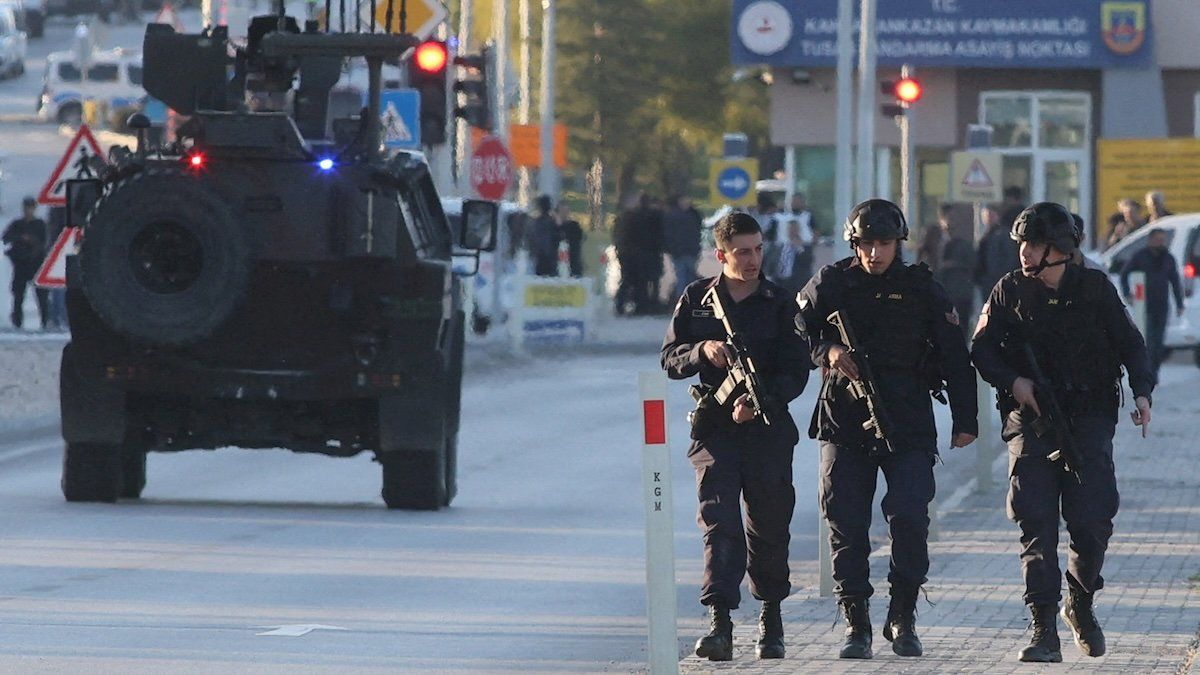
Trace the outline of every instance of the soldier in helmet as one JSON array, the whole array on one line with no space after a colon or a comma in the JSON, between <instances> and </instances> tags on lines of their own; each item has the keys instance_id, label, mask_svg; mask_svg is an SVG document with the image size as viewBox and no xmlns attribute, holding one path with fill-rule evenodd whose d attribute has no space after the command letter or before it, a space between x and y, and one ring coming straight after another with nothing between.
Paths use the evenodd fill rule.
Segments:
<instances>
[{"instance_id":1,"label":"soldier in helmet","mask_svg":"<svg viewBox=\"0 0 1200 675\"><path fill-rule=\"evenodd\" d=\"M1119 403L1121 367L1126 367L1135 400L1134 425L1149 425L1153 382L1144 341L1104 272L1070 263L1077 243L1072 215L1061 205L1043 202L1021 211L1010 234L1019 243L1021 269L1004 276L993 289L974 330L973 360L981 375L997 389L1003 436L1010 450L1010 484L1007 513L1021 529L1021 565L1026 588L1024 598L1031 611L1034 629L1031 644L1020 652L1020 661L1059 662L1062 658L1056 622L1062 582L1057 553L1060 515L1065 520L1070 540L1067 568L1068 601L1061 614L1082 653L1091 657L1105 654L1104 634L1093 613L1093 594L1105 586L1101 571L1118 504L1112 441ZM1050 397L1059 404L1061 438L1051 431ZM1064 458L1068 437L1081 456L1079 463ZM1033 379L1039 371L1045 376L1045 387L1035 387Z\"/></svg>"},{"instance_id":2,"label":"soldier in helmet","mask_svg":"<svg viewBox=\"0 0 1200 675\"><path fill-rule=\"evenodd\" d=\"M856 205L843 226L855 255L822 268L800 293L798 325L810 344L812 361L823 368L825 378L808 434L821 442L820 503L829 525L835 593L848 627L840 658L871 658L872 631L868 609L873 590L869 580L869 527L878 471L882 470L888 486L882 507L893 540L889 578L891 599L883 634L898 656L921 656L922 646L915 629L915 604L928 570L928 506L935 494L933 468L938 452L930 392L945 382L950 393L953 424L951 447L970 445L978 433L976 383L956 311L948 296L925 265L907 265L901 258L900 244L909 233L902 211L891 202L875 199ZM892 428L884 441L864 429L869 417L868 406L852 394L852 383L861 378L864 365L869 365ZM837 311L862 343L852 352L829 319Z\"/></svg>"}]
</instances>

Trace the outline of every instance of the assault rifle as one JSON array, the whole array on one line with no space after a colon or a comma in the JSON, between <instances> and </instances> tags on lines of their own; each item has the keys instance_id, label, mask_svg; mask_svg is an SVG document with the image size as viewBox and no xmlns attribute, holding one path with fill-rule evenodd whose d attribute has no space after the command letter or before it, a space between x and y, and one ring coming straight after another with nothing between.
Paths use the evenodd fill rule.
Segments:
<instances>
[{"instance_id":1,"label":"assault rifle","mask_svg":"<svg viewBox=\"0 0 1200 675\"><path fill-rule=\"evenodd\" d=\"M827 322L838 331L842 344L846 346L858 370L859 379L849 381L849 390L854 398L865 401L868 413L868 418L861 427L867 432L890 453L897 452L892 440L894 426L878 389L877 382L871 368L869 356L861 350L861 346L845 313L840 310L834 312L827 317Z\"/></svg>"},{"instance_id":2,"label":"assault rifle","mask_svg":"<svg viewBox=\"0 0 1200 675\"><path fill-rule=\"evenodd\" d=\"M1040 438L1052 433L1056 446L1047 457L1054 462L1065 460L1064 468L1072 473L1081 485L1084 459L1072 436L1069 421L1063 412L1050 382L1043 372L1029 343L1022 342L1021 350L1028 364L1034 386L1034 395L1041 413L1030 425L1035 435Z\"/></svg>"},{"instance_id":3,"label":"assault rifle","mask_svg":"<svg viewBox=\"0 0 1200 675\"><path fill-rule=\"evenodd\" d=\"M702 303L711 307L715 317L722 322L726 333L726 344L731 357L728 367L729 371L725 380L711 395L721 407L731 398L735 398L743 392L748 395L749 401L756 414L766 425L771 425L767 410L766 389L759 371L742 334L738 333L734 328L717 287L716 285L706 293Z\"/></svg>"}]
</instances>

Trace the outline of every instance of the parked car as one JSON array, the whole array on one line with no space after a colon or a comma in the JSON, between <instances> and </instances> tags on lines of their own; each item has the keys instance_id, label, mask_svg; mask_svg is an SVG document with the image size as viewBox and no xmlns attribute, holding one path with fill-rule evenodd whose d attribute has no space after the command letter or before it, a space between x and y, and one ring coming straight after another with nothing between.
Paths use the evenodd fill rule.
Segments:
<instances>
[{"instance_id":1,"label":"parked car","mask_svg":"<svg viewBox=\"0 0 1200 675\"><path fill-rule=\"evenodd\" d=\"M1165 337L1165 346L1168 350L1185 349L1193 351L1197 365L1200 365L1200 304L1194 294L1200 269L1200 213L1189 213L1165 217L1139 229L1110 248L1100 256L1100 262L1109 272L1114 283L1119 286L1119 275L1127 261L1135 254L1146 247L1150 230L1156 228L1165 229L1168 239L1168 249L1179 265L1184 293L1185 312L1179 318L1172 312L1169 317Z\"/></svg>"},{"instance_id":2,"label":"parked car","mask_svg":"<svg viewBox=\"0 0 1200 675\"><path fill-rule=\"evenodd\" d=\"M142 64L140 54L126 50L94 51L87 69L81 69L73 52L52 52L47 58L43 89L39 97L37 111L40 120L76 125L82 120L84 101L95 100L105 104L113 120L121 121L131 112L137 110L146 94L142 86Z\"/></svg>"},{"instance_id":3,"label":"parked car","mask_svg":"<svg viewBox=\"0 0 1200 675\"><path fill-rule=\"evenodd\" d=\"M14 13L18 30L24 31L28 38L42 38L44 31L44 11L42 7L42 0L0 0L0 7L5 6L11 7Z\"/></svg>"},{"instance_id":4,"label":"parked car","mask_svg":"<svg viewBox=\"0 0 1200 675\"><path fill-rule=\"evenodd\" d=\"M496 286L496 252L484 252L480 254L478 271L472 282L465 283L466 296L464 308L473 332L478 335L485 335L494 321L504 322L514 302L512 280L517 264L515 253L521 244L513 239L522 235L527 215L517 202L500 201L499 224L497 247L504 246L504 267L499 290ZM441 199L442 206L453 232L461 228L462 197L446 197ZM456 272L468 275L476 263L473 257L456 257L454 264ZM495 306L498 298L500 306Z\"/></svg>"},{"instance_id":5,"label":"parked car","mask_svg":"<svg viewBox=\"0 0 1200 675\"><path fill-rule=\"evenodd\" d=\"M21 76L25 71L25 61L27 41L25 32L19 29L15 11L11 5L0 4L0 74L6 78Z\"/></svg>"}]
</instances>

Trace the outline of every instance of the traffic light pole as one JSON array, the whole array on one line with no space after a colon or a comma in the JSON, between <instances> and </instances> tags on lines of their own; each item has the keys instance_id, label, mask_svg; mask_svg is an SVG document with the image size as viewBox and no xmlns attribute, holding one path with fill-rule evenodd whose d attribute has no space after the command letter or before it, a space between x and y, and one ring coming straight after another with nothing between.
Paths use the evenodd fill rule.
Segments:
<instances>
[{"instance_id":1,"label":"traffic light pole","mask_svg":"<svg viewBox=\"0 0 1200 675\"><path fill-rule=\"evenodd\" d=\"M456 163L457 167L456 180L458 187L457 193L465 198L474 197L469 178L469 170L472 153L470 142L470 129L466 121L455 116L455 125ZM460 0L459 33L458 53L469 53L472 40L472 30L473 0Z\"/></svg>"},{"instance_id":2,"label":"traffic light pole","mask_svg":"<svg viewBox=\"0 0 1200 675\"><path fill-rule=\"evenodd\" d=\"M538 188L540 193L548 195L557 202L559 190L559 178L554 159L555 81L556 43L556 0L542 0L543 13L542 64L540 105L541 109L540 150L540 165L538 177Z\"/></svg>"},{"instance_id":3,"label":"traffic light pole","mask_svg":"<svg viewBox=\"0 0 1200 675\"><path fill-rule=\"evenodd\" d=\"M902 115L897 118L900 131L901 197L901 210L911 227L914 214L914 183L915 163L912 130L916 107L909 105ZM915 69L906 63L902 68L902 79L915 78Z\"/></svg>"},{"instance_id":4,"label":"traffic light pole","mask_svg":"<svg viewBox=\"0 0 1200 675\"><path fill-rule=\"evenodd\" d=\"M850 255L849 244L843 240L839 225L853 207L853 131L854 127L853 106L853 12L854 0L839 0L837 43L838 47L837 76L836 152L835 171L835 221L832 228L833 250L832 260L838 260Z\"/></svg>"},{"instance_id":5,"label":"traffic light pole","mask_svg":"<svg viewBox=\"0 0 1200 675\"><path fill-rule=\"evenodd\" d=\"M875 139L876 79L876 0L861 0L861 21L859 45L859 68L857 162L857 200L862 201L874 197L875 187L873 177L875 167L874 154Z\"/></svg>"}]
</instances>

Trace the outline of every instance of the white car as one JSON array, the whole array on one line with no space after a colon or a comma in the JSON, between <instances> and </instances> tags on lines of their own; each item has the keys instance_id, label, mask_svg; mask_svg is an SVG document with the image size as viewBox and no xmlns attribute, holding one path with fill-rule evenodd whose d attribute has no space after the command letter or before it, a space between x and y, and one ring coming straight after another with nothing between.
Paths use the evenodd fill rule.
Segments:
<instances>
[{"instance_id":1,"label":"white car","mask_svg":"<svg viewBox=\"0 0 1200 675\"><path fill-rule=\"evenodd\" d=\"M27 39L25 32L19 29L16 14L12 5L0 4L0 75L7 78L21 76L25 71L25 62Z\"/></svg>"},{"instance_id":2,"label":"white car","mask_svg":"<svg viewBox=\"0 0 1200 675\"><path fill-rule=\"evenodd\" d=\"M146 94L142 84L142 63L140 54L122 49L94 51L86 69L81 69L73 52L67 51L54 52L48 55L42 91L38 101L38 117L43 121L77 125L82 117L84 101L94 100L106 103L109 111L116 116L119 111L137 110Z\"/></svg>"},{"instance_id":3,"label":"white car","mask_svg":"<svg viewBox=\"0 0 1200 675\"><path fill-rule=\"evenodd\" d=\"M494 252L481 252L479 259L478 273L463 281L467 289L465 307L473 332L478 335L485 335L493 321L506 321L509 309L514 305L514 291L512 280L518 263L506 255L500 285L496 287L496 257ZM510 251L519 247L519 241L515 247L510 239L513 233L522 232L527 215L515 201L500 201L498 244ZM444 211L453 231L457 231L461 224L462 198L448 197L441 200ZM455 258L454 266L456 271L462 274L469 274L474 266L474 256Z\"/></svg>"},{"instance_id":4,"label":"white car","mask_svg":"<svg viewBox=\"0 0 1200 675\"><path fill-rule=\"evenodd\" d=\"M1120 273L1127 261L1136 253L1146 247L1148 233L1155 228L1166 230L1168 239L1168 249L1175 259L1181 272L1185 309L1182 317L1177 317L1173 311L1169 317L1165 335L1165 347L1170 350L1185 349L1193 351L1198 365L1200 365L1200 302L1194 295L1200 263L1200 212L1169 216L1142 227L1113 246L1100 256L1100 264L1109 271L1114 284L1120 289Z\"/></svg>"}]
</instances>

